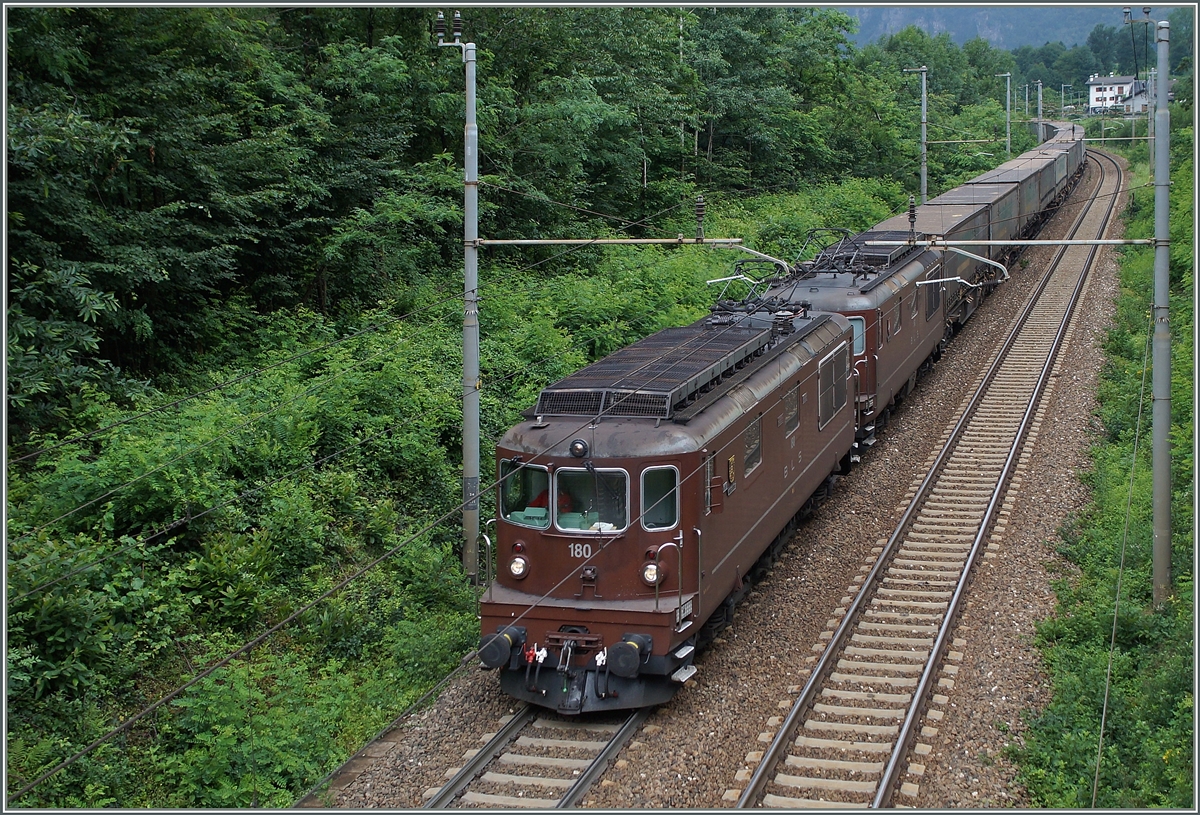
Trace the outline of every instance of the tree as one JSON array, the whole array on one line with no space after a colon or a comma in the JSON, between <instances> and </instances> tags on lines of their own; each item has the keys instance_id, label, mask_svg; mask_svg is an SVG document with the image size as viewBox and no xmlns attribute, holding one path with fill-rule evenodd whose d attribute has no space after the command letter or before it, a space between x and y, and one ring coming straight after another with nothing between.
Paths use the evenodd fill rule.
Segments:
<instances>
[{"instance_id":1,"label":"tree","mask_svg":"<svg viewBox=\"0 0 1200 815\"><path fill-rule=\"evenodd\" d=\"M1053 71L1063 84L1073 85L1075 91L1083 91L1089 78L1100 71L1100 65L1091 50L1085 46L1076 46L1066 51L1056 59L1052 67Z\"/></svg>"},{"instance_id":2,"label":"tree","mask_svg":"<svg viewBox=\"0 0 1200 815\"><path fill-rule=\"evenodd\" d=\"M144 377L170 372L249 327L254 314L307 300L334 311L341 302L372 303L381 290L379 275L361 276L321 248L339 220L372 203L405 164L404 147L413 128L408 71L397 40L371 35L376 47L318 42L303 31L297 44L276 16L289 17L285 9L129 8L15 9L11 18L8 99L9 132L10 406L19 431L52 424L82 382L96 382L121 399L135 392L129 374ZM360 9L349 16L323 19L355 23Z\"/></svg>"},{"instance_id":3,"label":"tree","mask_svg":"<svg viewBox=\"0 0 1200 815\"><path fill-rule=\"evenodd\" d=\"M1098 64L1098 73L1105 73L1116 68L1117 63L1116 27L1099 24L1089 34L1086 41L1087 46L1094 56Z\"/></svg>"}]
</instances>

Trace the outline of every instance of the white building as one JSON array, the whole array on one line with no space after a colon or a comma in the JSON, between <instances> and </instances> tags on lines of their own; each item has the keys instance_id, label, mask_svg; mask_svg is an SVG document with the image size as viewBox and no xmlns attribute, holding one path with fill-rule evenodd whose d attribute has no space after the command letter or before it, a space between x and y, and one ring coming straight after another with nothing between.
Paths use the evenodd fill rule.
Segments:
<instances>
[{"instance_id":1,"label":"white building","mask_svg":"<svg viewBox=\"0 0 1200 815\"><path fill-rule=\"evenodd\" d=\"M1132 76L1117 76L1111 74L1107 76L1092 75L1086 83L1089 90L1088 113L1097 113L1104 112L1114 107L1123 112L1134 112L1134 97L1140 93L1144 99L1146 81L1136 79Z\"/></svg>"},{"instance_id":2,"label":"white building","mask_svg":"<svg viewBox=\"0 0 1200 815\"><path fill-rule=\"evenodd\" d=\"M1125 111L1132 113L1146 113L1156 105L1157 91L1154 86L1145 81L1140 81L1136 93L1122 102ZM1171 80L1168 89L1168 102L1174 102L1174 87L1177 80Z\"/></svg>"}]
</instances>

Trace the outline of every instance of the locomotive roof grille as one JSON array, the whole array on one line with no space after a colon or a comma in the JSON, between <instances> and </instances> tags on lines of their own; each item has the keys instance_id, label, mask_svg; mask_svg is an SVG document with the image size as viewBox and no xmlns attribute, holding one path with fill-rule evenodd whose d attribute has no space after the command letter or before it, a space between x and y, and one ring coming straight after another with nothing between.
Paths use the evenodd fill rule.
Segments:
<instances>
[{"instance_id":1,"label":"locomotive roof grille","mask_svg":"<svg viewBox=\"0 0 1200 815\"><path fill-rule=\"evenodd\" d=\"M541 392L534 412L539 415L616 416L669 419L674 407L756 354L770 343L773 334L769 328L707 327L702 321L690 326L664 329L608 356L558 381Z\"/></svg>"},{"instance_id":2,"label":"locomotive roof grille","mask_svg":"<svg viewBox=\"0 0 1200 815\"><path fill-rule=\"evenodd\" d=\"M910 253L918 249L916 245L888 246L881 246L861 245L860 256L864 262L874 266L889 266L893 265ZM871 241L908 241L912 235L909 231L889 230L866 232L856 238L856 243ZM918 231L916 235L916 240L925 240L925 234Z\"/></svg>"}]
</instances>

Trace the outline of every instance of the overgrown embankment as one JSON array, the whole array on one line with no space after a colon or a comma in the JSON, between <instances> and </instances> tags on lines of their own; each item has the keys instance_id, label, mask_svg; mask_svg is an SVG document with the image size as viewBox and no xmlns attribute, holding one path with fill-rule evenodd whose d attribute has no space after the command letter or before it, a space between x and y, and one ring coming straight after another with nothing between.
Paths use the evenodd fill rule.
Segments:
<instances>
[{"instance_id":1,"label":"overgrown embankment","mask_svg":"<svg viewBox=\"0 0 1200 815\"><path fill-rule=\"evenodd\" d=\"M1103 437L1092 450L1093 469L1083 475L1095 494L1092 506L1064 534L1063 554L1080 569L1077 578L1059 581L1057 614L1039 626L1038 638L1053 685L1054 700L1034 721L1019 755L1022 779L1038 805L1050 807L1191 807L1194 803L1194 406L1194 199L1193 130L1189 126L1171 132L1170 323L1172 346L1172 598L1160 609L1153 608L1151 571L1152 511L1150 348L1154 247L1131 247L1123 251L1114 325L1104 345L1108 359L1100 383L1099 398ZM1154 198L1144 147L1133 152L1134 189L1128 211L1127 238L1154 237ZM1101 734L1103 745L1094 799L1093 786Z\"/></svg>"}]
</instances>

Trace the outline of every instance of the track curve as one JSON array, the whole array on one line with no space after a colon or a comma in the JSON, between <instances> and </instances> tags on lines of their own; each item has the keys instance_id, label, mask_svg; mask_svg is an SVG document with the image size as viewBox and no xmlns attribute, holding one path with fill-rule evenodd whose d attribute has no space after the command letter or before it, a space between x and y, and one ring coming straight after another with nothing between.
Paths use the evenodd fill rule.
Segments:
<instances>
[{"instance_id":1,"label":"track curve","mask_svg":"<svg viewBox=\"0 0 1200 815\"><path fill-rule=\"evenodd\" d=\"M1023 443L1095 252L1095 247L1062 247L994 365L989 369L923 480L914 487L912 501L851 604L840 611L844 621L830 637L809 680L739 798L738 807L806 808L887 806L909 764L909 751L929 703L935 675L950 645L954 621L971 572L1019 460ZM1092 200L1071 229L1074 236L1103 237L1122 181L1119 165L1094 152L1092 157L1112 165L1102 175ZM900 790L915 795L914 784Z\"/></svg>"}]
</instances>

